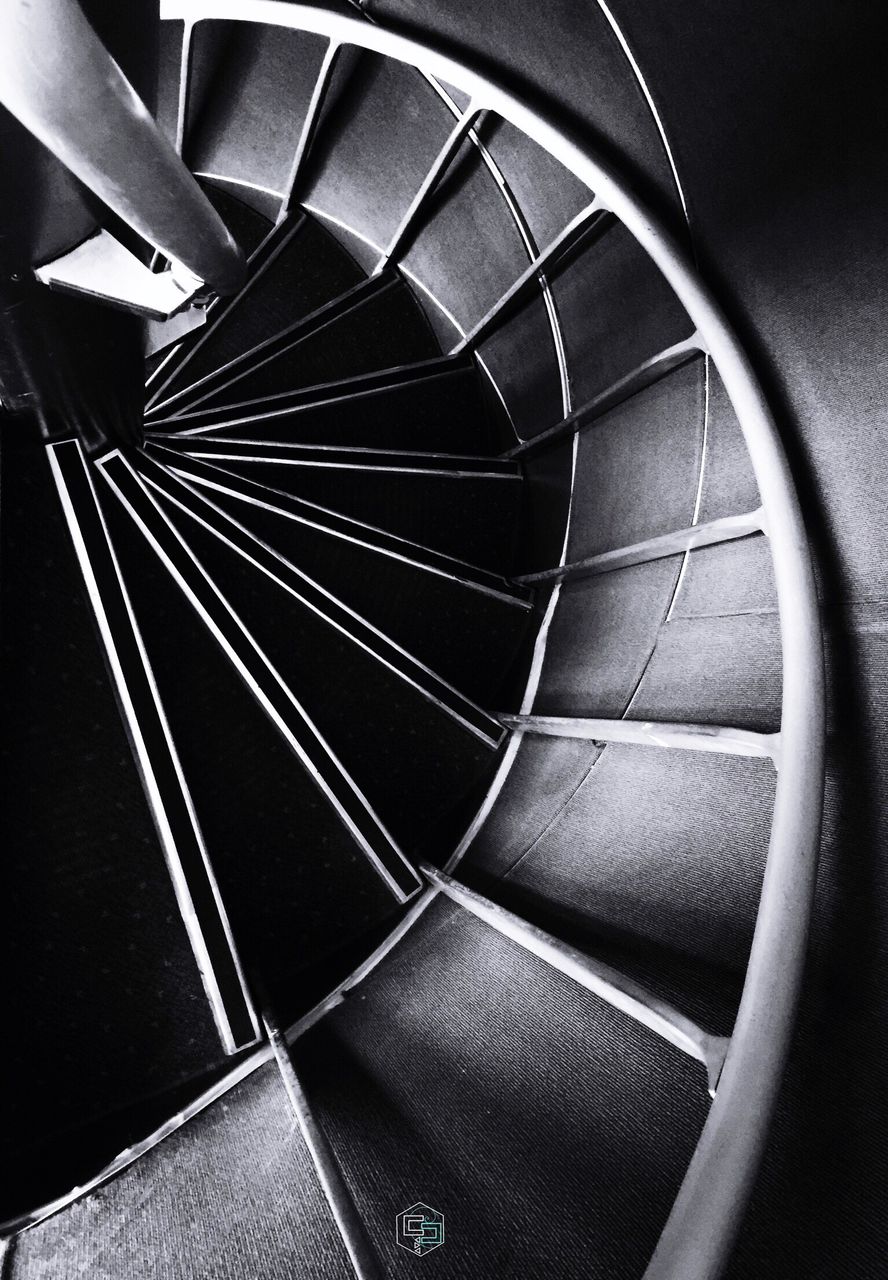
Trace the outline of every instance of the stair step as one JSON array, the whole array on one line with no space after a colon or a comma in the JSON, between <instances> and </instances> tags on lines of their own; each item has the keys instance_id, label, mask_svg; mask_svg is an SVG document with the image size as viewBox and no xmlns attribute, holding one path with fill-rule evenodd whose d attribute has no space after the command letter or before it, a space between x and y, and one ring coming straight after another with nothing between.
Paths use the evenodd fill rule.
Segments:
<instances>
[{"instance_id":1,"label":"stair step","mask_svg":"<svg viewBox=\"0 0 888 1280\"><path fill-rule=\"evenodd\" d=\"M521 499L520 477L512 473L475 474L457 469L426 471L396 467L308 465L289 465L285 462L251 460L249 445L242 446L245 459L230 456L238 450L220 443L218 463L229 473L367 524L373 523L389 533L505 577L510 574Z\"/></svg>"},{"instance_id":2,"label":"stair step","mask_svg":"<svg viewBox=\"0 0 888 1280\"><path fill-rule=\"evenodd\" d=\"M335 320L364 304L387 287L390 281L362 278L357 283L322 300L319 305L303 313L298 312L288 324L279 322L271 334L257 343L250 343L233 358L219 365L197 382L187 387L179 396L154 407L153 411L178 413L181 409L215 403L221 395L226 402L226 388L238 386L241 379L257 369L261 369L305 338L332 325Z\"/></svg>"},{"instance_id":3,"label":"stair step","mask_svg":"<svg viewBox=\"0 0 888 1280\"><path fill-rule=\"evenodd\" d=\"M285 190L312 90L324 56L325 42L319 37L275 26L245 22L227 28L220 48L220 23L199 24L193 34L192 62L196 83L190 106L185 157L189 167L276 192Z\"/></svg>"},{"instance_id":4,"label":"stair step","mask_svg":"<svg viewBox=\"0 0 888 1280\"><path fill-rule=\"evenodd\" d=\"M616 223L607 235L596 239L563 261L548 275L549 283L562 322L568 366L572 371L574 402L592 414L611 406L684 360L693 359L700 348L690 319L661 272L624 225Z\"/></svg>"},{"instance_id":5,"label":"stair step","mask_svg":"<svg viewBox=\"0 0 888 1280\"><path fill-rule=\"evenodd\" d=\"M170 1127L171 1117L179 1117L186 1109L199 1107L198 1099L222 1091L250 1072L257 1058L269 1055L266 1045L242 1054L235 1060L227 1057L213 1069L98 1117L90 1117L81 1123L76 1117L62 1130L40 1137L29 1136L27 1148L16 1155L15 1187L9 1187L0 1207L0 1234L4 1236L45 1218L47 1206L58 1206L72 1197L72 1190L97 1184L111 1170L120 1170L155 1143Z\"/></svg>"},{"instance_id":6,"label":"stair step","mask_svg":"<svg viewBox=\"0 0 888 1280\"><path fill-rule=\"evenodd\" d=\"M210 324L176 367L168 382L159 385L150 404L155 411L194 397L193 387L199 387L223 368L359 283L362 277L361 270L329 234L315 220L299 212L276 232L254 261L250 278L238 297L220 312L218 322Z\"/></svg>"},{"instance_id":7,"label":"stair step","mask_svg":"<svg viewBox=\"0 0 888 1280\"><path fill-rule=\"evenodd\" d=\"M385 373L355 378L302 392L258 400L222 410L208 410L152 423L150 438L161 440L211 438L216 435L242 439L258 438L283 443L311 443L387 449L419 449L432 451L478 453L491 452L494 444L474 365L465 361L443 358Z\"/></svg>"},{"instance_id":8,"label":"stair step","mask_svg":"<svg viewBox=\"0 0 888 1280\"><path fill-rule=\"evenodd\" d=\"M678 581L683 557L677 555L595 576L570 580L562 585L557 606L548 635L547 660L540 679L536 709L547 715L586 716L618 718L626 712L651 657Z\"/></svg>"},{"instance_id":9,"label":"stair step","mask_svg":"<svg viewBox=\"0 0 888 1280\"><path fill-rule=\"evenodd\" d=\"M695 498L700 476L705 425L705 362L698 357L588 426L577 437L570 533L565 559L574 563L693 524L695 517ZM526 462L528 474L548 475L559 454L574 454L574 441L562 439L559 447ZM523 561L528 571L545 571L557 563L560 552L546 561L539 558L547 552L530 547ZM713 514L720 516L741 508L725 508ZM537 522L529 522L530 542Z\"/></svg>"},{"instance_id":10,"label":"stair step","mask_svg":"<svg viewBox=\"0 0 888 1280\"><path fill-rule=\"evenodd\" d=\"M729 1045L729 1037L714 1034L695 1022L677 1005L666 1000L652 988L641 984L630 974L609 964L595 947L577 948L557 933L545 930L525 916L510 910L499 900L484 895L424 862L420 869L431 885L467 911L629 1017L659 1035L668 1043L705 1066L710 1095L714 1096Z\"/></svg>"},{"instance_id":11,"label":"stair step","mask_svg":"<svg viewBox=\"0 0 888 1280\"><path fill-rule=\"evenodd\" d=\"M318 1179L323 1189L357 1280L380 1280L379 1263L361 1218L326 1137L311 1110L292 1062L287 1041L276 1021L266 1014L265 1023L269 1040L294 1115L317 1172Z\"/></svg>"},{"instance_id":12,"label":"stair step","mask_svg":"<svg viewBox=\"0 0 888 1280\"><path fill-rule=\"evenodd\" d=\"M467 865L482 875L497 877L579 928L635 941L642 948L658 947L692 961L701 971L744 973L756 918L769 837L776 774L771 761L738 756L652 749L646 746L611 744L604 748L575 786L567 803L553 816L535 799L536 779L547 766L548 758L541 748L523 775L524 788L509 793L513 803L507 829L520 834L507 861L501 857L500 818L495 818L488 833L483 828L468 854ZM580 754L577 748L555 756L565 761ZM687 813L694 813L694 823L688 828Z\"/></svg>"},{"instance_id":13,"label":"stair step","mask_svg":"<svg viewBox=\"0 0 888 1280\"><path fill-rule=\"evenodd\" d=\"M294 1126L291 1109L275 1064L269 1062L110 1181L66 1210L23 1233L16 1242L8 1280L40 1280L49 1275L87 1274L94 1280L198 1280L209 1275L224 1277L258 1276L282 1280L298 1275L317 1280L340 1280L349 1273L349 1263L303 1140Z\"/></svg>"},{"instance_id":14,"label":"stair step","mask_svg":"<svg viewBox=\"0 0 888 1280\"><path fill-rule=\"evenodd\" d=\"M416 1259L396 1242L392 1217L419 1201L444 1214L445 1243L439 1256L453 1275L549 1274L556 1248L558 1276L614 1280L641 1275L665 1220L706 1116L709 1101L696 1063L467 913L437 901L427 910L401 945L337 1008L293 1045L293 1058L314 1113L327 1135L378 1252L392 1277L415 1275ZM518 1169L521 1176L504 1178L503 1171Z\"/></svg>"},{"instance_id":15,"label":"stair step","mask_svg":"<svg viewBox=\"0 0 888 1280\"><path fill-rule=\"evenodd\" d=\"M190 409L152 420L151 431L185 435L199 434L212 431L230 421L233 425L266 417L272 422L277 412L285 413L334 405L346 408L351 400L374 392L400 389L458 369L463 370L472 368L471 356L438 355L431 359L343 378L327 383L249 400L220 409Z\"/></svg>"},{"instance_id":16,"label":"stair step","mask_svg":"<svg viewBox=\"0 0 888 1280\"><path fill-rule=\"evenodd\" d=\"M741 995L744 973L725 967L711 960L705 963L668 946L626 932L598 916L584 916L562 897L557 902L547 899L541 876L539 885L531 872L525 878L508 876L496 879L464 861L456 873L462 883L566 944L615 969L681 1011L716 1036L731 1036Z\"/></svg>"},{"instance_id":17,"label":"stair step","mask_svg":"<svg viewBox=\"0 0 888 1280\"><path fill-rule=\"evenodd\" d=\"M752 613L717 617L685 618L675 617L663 629L633 705L633 716L656 719L682 715L690 709L710 726L727 721L752 732L777 733L781 719L782 689L782 657L779 616L775 613Z\"/></svg>"},{"instance_id":18,"label":"stair step","mask_svg":"<svg viewBox=\"0 0 888 1280\"><path fill-rule=\"evenodd\" d=\"M396 273L385 272L336 297L329 307L269 342L262 352L253 351L230 373L222 371L207 386L216 388L185 397L183 406L219 407L415 362L427 360L439 354L433 335L409 288Z\"/></svg>"},{"instance_id":19,"label":"stair step","mask_svg":"<svg viewBox=\"0 0 888 1280\"><path fill-rule=\"evenodd\" d=\"M203 839L159 695L87 465L78 442L70 440L48 446L47 453L87 589L106 661L113 675L116 694L138 764L182 916L225 1051L230 1054L257 1041L260 1028Z\"/></svg>"}]
</instances>

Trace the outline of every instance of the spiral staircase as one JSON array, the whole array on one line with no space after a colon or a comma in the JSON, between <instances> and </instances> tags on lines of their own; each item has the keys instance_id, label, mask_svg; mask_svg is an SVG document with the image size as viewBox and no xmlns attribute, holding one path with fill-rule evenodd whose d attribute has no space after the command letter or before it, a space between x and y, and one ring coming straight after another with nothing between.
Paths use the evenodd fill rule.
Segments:
<instances>
[{"instance_id":1,"label":"spiral staircase","mask_svg":"<svg viewBox=\"0 0 888 1280\"><path fill-rule=\"evenodd\" d=\"M861 1091L873 1072L878 984L836 945L835 917L849 890L843 824L865 822L872 756L858 769L846 738L863 734L862 661L832 687L824 868L814 897L824 793L823 611L831 667L849 653L819 513L797 431L751 329L701 258L680 160L624 30L606 6L551 15L566 73L593 50L631 127L614 149L606 111L591 129L520 81L469 16L454 49L455 6L434 17L265 1L171 0L141 65L159 66L155 116L246 260L246 276L225 297L207 292L170 319L137 320L89 299L54 264L11 286L14 306L46 318L45 350L77 391L47 413L5 389L2 443L2 622L10 967L15 1015L5 1125L15 1177L5 1201L3 1280L147 1277L533 1276L668 1279L878 1275L884 1232L872 1202L880 1155L859 1131ZM853 1057L845 1088L820 1055L839 1039ZM656 139L657 173L637 164L645 129ZM878 594L854 625L880 638ZM140 251L119 219L104 213L102 225ZM144 406L131 352L146 349ZM816 964L801 988L812 920ZM167 258L155 251L151 272L168 283Z\"/></svg>"}]
</instances>

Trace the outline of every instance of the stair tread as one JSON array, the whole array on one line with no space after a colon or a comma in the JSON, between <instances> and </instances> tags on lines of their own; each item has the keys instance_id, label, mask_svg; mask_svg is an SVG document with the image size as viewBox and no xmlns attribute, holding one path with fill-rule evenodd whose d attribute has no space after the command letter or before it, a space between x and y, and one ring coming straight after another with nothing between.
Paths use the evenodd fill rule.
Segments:
<instances>
[{"instance_id":1,"label":"stair tread","mask_svg":"<svg viewBox=\"0 0 888 1280\"><path fill-rule=\"evenodd\" d=\"M391 1216L419 1200L444 1213L447 1276L547 1274L555 1252L559 1277L628 1277L640 1276L668 1213L707 1112L706 1084L698 1065L464 911L438 901L429 908L402 944L344 1003L294 1045L294 1058L316 1116L325 1129L381 1256L393 1276L412 1274L416 1262L394 1242ZM503 1170L520 1170L520 1177L503 1177Z\"/></svg>"},{"instance_id":2,"label":"stair tread","mask_svg":"<svg viewBox=\"0 0 888 1280\"><path fill-rule=\"evenodd\" d=\"M191 167L278 192L285 191L299 135L326 44L321 37L276 26L244 22L229 26L221 48L217 39L221 22L198 26L193 35L193 56L204 94L211 104L205 111L193 104L185 158Z\"/></svg>"},{"instance_id":3,"label":"stair tread","mask_svg":"<svg viewBox=\"0 0 888 1280\"><path fill-rule=\"evenodd\" d=\"M243 416L273 414L279 410L294 410L323 405L382 389L395 389L451 370L471 368L471 358L464 355L450 356L437 355L425 360L340 378L328 382L237 402L220 409L195 407L172 412L169 417L158 416L152 420L152 428L183 433L229 420L240 421Z\"/></svg>"},{"instance_id":4,"label":"stair tread","mask_svg":"<svg viewBox=\"0 0 888 1280\"><path fill-rule=\"evenodd\" d=\"M535 710L542 714L581 716L618 717L624 714L655 648L662 623L680 575L683 556L677 555L596 576L574 579L563 584L548 637L547 658L541 677Z\"/></svg>"},{"instance_id":5,"label":"stair tread","mask_svg":"<svg viewBox=\"0 0 888 1280\"><path fill-rule=\"evenodd\" d=\"M315 503L261 483L228 468L159 447L155 457L175 476L198 488L243 504L248 508L267 510L279 518L316 526L333 535L368 546L378 553L409 561L425 572L441 573L482 590L502 594L526 608L530 608L530 588L508 582L502 573L479 567L374 525L343 514L330 507Z\"/></svg>"},{"instance_id":6,"label":"stair tread","mask_svg":"<svg viewBox=\"0 0 888 1280\"><path fill-rule=\"evenodd\" d=\"M705 406L705 371L702 357L689 363L605 415L579 436L569 543L566 559L570 562L688 526L693 522L694 504L701 459Z\"/></svg>"},{"instance_id":7,"label":"stair tread","mask_svg":"<svg viewBox=\"0 0 888 1280\"><path fill-rule=\"evenodd\" d=\"M519 833L525 848L515 841L509 863L500 853L502 818L493 818L489 834L483 829L469 854L469 865L481 873L502 876L581 927L637 939L642 947L660 947L691 959L703 969L743 973L755 923L769 838L775 776L771 761L610 743L579 778L572 793L553 816L543 813L533 799L534 780L547 777L545 754L526 769L523 793L510 792L513 807L505 827ZM696 815L689 829L687 813Z\"/></svg>"},{"instance_id":8,"label":"stair tread","mask_svg":"<svg viewBox=\"0 0 888 1280\"><path fill-rule=\"evenodd\" d=\"M641 719L689 721L712 724L726 724L761 732L776 732L780 729L782 694L782 656L778 613L737 613L714 617L675 617L664 627L633 704L633 715Z\"/></svg>"},{"instance_id":9,"label":"stair tread","mask_svg":"<svg viewBox=\"0 0 888 1280\"><path fill-rule=\"evenodd\" d=\"M83 1186L99 1175L124 1151L144 1141L147 1136L168 1123L169 1119L240 1066L253 1050L247 1050L234 1057L227 1056L210 1070L194 1076L170 1088L165 1088L113 1110L98 1118L70 1116L67 1126L41 1138L30 1137L27 1149L16 1160L16 1186L4 1200L0 1215L2 1221L20 1220L53 1201L68 1195L74 1186Z\"/></svg>"},{"instance_id":10,"label":"stair tread","mask_svg":"<svg viewBox=\"0 0 888 1280\"><path fill-rule=\"evenodd\" d=\"M316 1280L341 1280L350 1266L303 1140L294 1125L291 1107L274 1062L261 1068L94 1193L18 1237L10 1270L11 1280L47 1280L49 1276L88 1274L96 1280L118 1280L124 1275L135 1280L198 1280L211 1274L221 1280L243 1280L244 1275L286 1280L296 1274Z\"/></svg>"},{"instance_id":11,"label":"stair tread","mask_svg":"<svg viewBox=\"0 0 888 1280\"><path fill-rule=\"evenodd\" d=\"M139 472L153 491L164 495L173 508L183 511L187 518L208 529L237 555L263 573L282 591L295 599L300 607L310 609L357 645L366 649L378 659L483 737L499 742L503 732L496 719L478 707L390 636L375 627L293 564L215 506L206 493L197 493L176 476L146 459L140 459Z\"/></svg>"},{"instance_id":12,"label":"stair tread","mask_svg":"<svg viewBox=\"0 0 888 1280\"><path fill-rule=\"evenodd\" d=\"M703 962L673 949L612 927L607 919L587 917L561 894L555 904L546 895L545 879L541 876L539 884L531 870L520 880L509 877L495 879L465 865L456 874L460 881L546 933L607 966L636 983L692 1020L710 1034L729 1036L733 1028L742 989L743 973L725 969L713 961Z\"/></svg>"},{"instance_id":13,"label":"stair tread","mask_svg":"<svg viewBox=\"0 0 888 1280\"><path fill-rule=\"evenodd\" d=\"M266 464L273 466L289 466L413 474L435 474L466 479L493 478L520 480L519 466L508 459L476 453L424 449L416 441L413 448L397 448L324 442L312 443L270 440L257 433L242 439L220 432L211 436L185 437L162 437L158 443L165 449L188 457L223 463ZM270 474L279 477L287 476L288 472L278 470Z\"/></svg>"},{"instance_id":14,"label":"stair tread","mask_svg":"<svg viewBox=\"0 0 888 1280\"><path fill-rule=\"evenodd\" d=\"M692 323L664 277L626 227L616 222L606 235L594 239L560 262L550 274L550 287L562 321L568 363L573 373L572 382L576 404L585 404L648 359L690 335Z\"/></svg>"}]
</instances>

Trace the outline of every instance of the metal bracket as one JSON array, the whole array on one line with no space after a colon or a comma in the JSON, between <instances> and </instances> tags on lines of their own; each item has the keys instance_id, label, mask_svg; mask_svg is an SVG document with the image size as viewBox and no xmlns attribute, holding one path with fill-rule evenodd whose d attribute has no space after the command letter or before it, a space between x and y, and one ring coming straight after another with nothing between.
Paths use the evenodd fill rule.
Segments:
<instances>
[{"instance_id":1,"label":"metal bracket","mask_svg":"<svg viewBox=\"0 0 888 1280\"><path fill-rule=\"evenodd\" d=\"M154 320L166 320L190 306L206 305L208 295L205 283L180 264L175 262L162 272L154 272L106 230L101 230L64 255L35 269L36 278L52 290L74 295L91 297L110 306Z\"/></svg>"}]
</instances>

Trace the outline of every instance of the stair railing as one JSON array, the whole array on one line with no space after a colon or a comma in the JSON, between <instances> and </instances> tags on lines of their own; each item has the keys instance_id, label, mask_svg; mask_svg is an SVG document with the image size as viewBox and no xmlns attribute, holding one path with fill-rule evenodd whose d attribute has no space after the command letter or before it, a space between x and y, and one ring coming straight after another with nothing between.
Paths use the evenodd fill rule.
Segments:
<instances>
[{"instance_id":1,"label":"stair railing","mask_svg":"<svg viewBox=\"0 0 888 1280\"><path fill-rule=\"evenodd\" d=\"M182 292L194 292L195 283L205 284L210 292L229 295L239 289L246 273L243 254L203 192L82 13L76 0L5 0L0 6L0 102L100 199L162 255L181 267Z\"/></svg>"}]
</instances>

